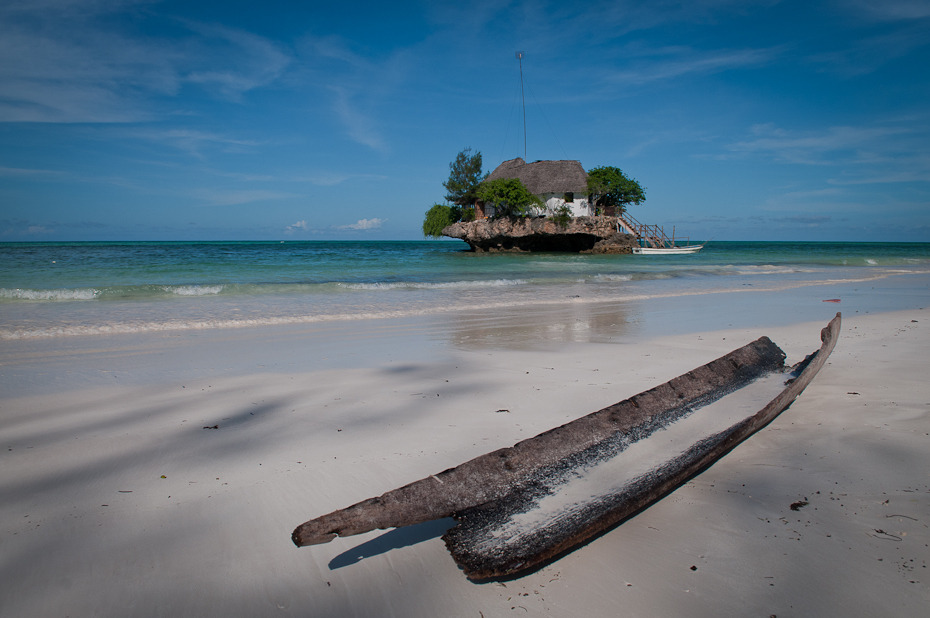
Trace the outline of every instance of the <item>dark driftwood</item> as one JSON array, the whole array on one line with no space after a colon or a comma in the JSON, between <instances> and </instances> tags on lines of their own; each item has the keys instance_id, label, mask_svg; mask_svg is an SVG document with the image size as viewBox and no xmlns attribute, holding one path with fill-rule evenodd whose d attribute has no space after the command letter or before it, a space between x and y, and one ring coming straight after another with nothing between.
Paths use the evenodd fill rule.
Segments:
<instances>
[{"instance_id":1,"label":"dark driftwood","mask_svg":"<svg viewBox=\"0 0 930 618\"><path fill-rule=\"evenodd\" d=\"M793 368L787 387L758 412L715 434L698 438L690 448L630 482L615 492L573 507L570 516L536 525L531 529L522 531L517 542L508 540L506 526L514 517L530 511L541 496L555 493L559 487L571 483L567 479L601 456L595 452L581 453L563 467L556 466L532 475L502 498L453 514L459 524L447 531L443 538L452 556L470 578L480 580L515 576L534 569L606 531L662 498L724 456L741 442L769 423L791 404L822 367L834 347L840 326L840 314L822 332L822 347ZM609 441L602 448L611 449Z\"/></svg>"},{"instance_id":2,"label":"dark driftwood","mask_svg":"<svg viewBox=\"0 0 930 618\"><path fill-rule=\"evenodd\" d=\"M795 399L823 365L833 348L840 325L840 314L822 332L823 347L794 369L798 374L788 387L763 409L705 443L695 445L684 458L672 462L655 475L606 504L598 505L590 516L554 536L548 532L513 555L503 555L493 550L472 551L473 540L501 513L512 513L526 503L526 492L539 491L537 486L554 472L581 464L622 440L639 439L695 407L714 401L763 375L784 369L785 354L766 336L657 387L505 449L501 449L384 494L309 521L295 529L291 538L298 547L327 542L337 536L348 536L372 530L410 525L453 515L461 522L444 536L451 553L470 578L507 577L534 568L611 527L660 498L723 456L747 437L770 422Z\"/></svg>"}]
</instances>

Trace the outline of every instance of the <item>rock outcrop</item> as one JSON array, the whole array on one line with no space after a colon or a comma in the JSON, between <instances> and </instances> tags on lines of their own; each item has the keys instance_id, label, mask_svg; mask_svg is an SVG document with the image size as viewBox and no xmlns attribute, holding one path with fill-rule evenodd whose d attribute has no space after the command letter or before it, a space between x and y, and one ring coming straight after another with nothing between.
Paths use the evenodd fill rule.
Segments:
<instances>
[{"instance_id":1,"label":"rock outcrop","mask_svg":"<svg viewBox=\"0 0 930 618\"><path fill-rule=\"evenodd\" d=\"M468 243L472 251L487 252L518 252L541 251L616 254L630 254L635 244L635 236L618 232L617 217L596 216L592 217L576 217L563 225L551 218L514 218L482 219L470 222L460 222L444 228L442 232L444 236L460 239Z\"/></svg>"}]
</instances>

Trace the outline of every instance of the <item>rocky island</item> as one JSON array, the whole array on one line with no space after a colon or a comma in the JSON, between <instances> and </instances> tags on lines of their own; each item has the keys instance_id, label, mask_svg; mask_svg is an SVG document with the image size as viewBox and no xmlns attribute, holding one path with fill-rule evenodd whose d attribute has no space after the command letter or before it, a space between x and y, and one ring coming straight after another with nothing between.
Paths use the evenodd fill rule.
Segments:
<instances>
[{"instance_id":1,"label":"rocky island","mask_svg":"<svg viewBox=\"0 0 930 618\"><path fill-rule=\"evenodd\" d=\"M547 217L515 217L487 218L466 222L458 222L444 228L441 235L464 240L473 252L518 252L541 251L574 252L600 254L630 254L636 244L634 235L618 232L618 218L609 216L582 216L570 218L566 223Z\"/></svg>"},{"instance_id":2,"label":"rocky island","mask_svg":"<svg viewBox=\"0 0 930 618\"><path fill-rule=\"evenodd\" d=\"M631 254L638 243L638 231L622 218L625 207L645 201L645 191L638 182L627 177L618 167L602 166L586 172L578 160L543 160L527 163L521 157L505 161L489 174L482 174L482 155L465 148L450 165L450 178L443 184L447 191L447 204L434 204L426 214L423 226L424 235L432 238L447 237L462 239L475 252L565 252L611 254Z\"/></svg>"}]
</instances>

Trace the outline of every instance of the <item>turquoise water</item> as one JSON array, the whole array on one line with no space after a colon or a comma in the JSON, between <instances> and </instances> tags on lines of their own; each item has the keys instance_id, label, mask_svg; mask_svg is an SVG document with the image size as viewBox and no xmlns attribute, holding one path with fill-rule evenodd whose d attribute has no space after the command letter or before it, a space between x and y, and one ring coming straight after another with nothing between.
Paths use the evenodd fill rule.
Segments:
<instances>
[{"instance_id":1,"label":"turquoise water","mask_svg":"<svg viewBox=\"0 0 930 618\"><path fill-rule=\"evenodd\" d=\"M832 281L862 281L906 273L930 273L930 243L802 243L712 242L699 254L679 256L603 256L568 254L471 254L464 243L443 241L311 242L264 242L0 243L0 339L162 330L177 330L436 314L462 309L480 310L573 302L608 302L737 290L752 286L775 290Z\"/></svg>"}]
</instances>

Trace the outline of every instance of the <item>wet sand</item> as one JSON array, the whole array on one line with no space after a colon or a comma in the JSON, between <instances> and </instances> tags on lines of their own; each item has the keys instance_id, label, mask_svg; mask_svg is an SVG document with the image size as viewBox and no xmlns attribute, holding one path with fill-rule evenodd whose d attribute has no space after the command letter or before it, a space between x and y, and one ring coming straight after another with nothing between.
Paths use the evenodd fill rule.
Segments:
<instances>
[{"instance_id":1,"label":"wet sand","mask_svg":"<svg viewBox=\"0 0 930 618\"><path fill-rule=\"evenodd\" d=\"M923 615L930 598L930 386L926 374L930 311L917 307L877 312L849 301L823 304L827 290L806 291L807 308L787 316L763 294L697 298L691 312L671 304L615 307L567 306L526 314L360 322L344 324L5 342L0 358L0 603L5 616L68 615L274 615L352 616L671 615ZM765 334L787 352L790 364L819 347L819 330L837 309L844 312L843 329L831 360L800 398L778 419L672 495L612 531L531 575L503 583L471 584L456 566L439 539L448 522L373 532L299 550L290 541L291 530L304 521L539 433L654 386ZM730 319L708 307L757 307L756 316Z\"/></svg>"}]
</instances>

